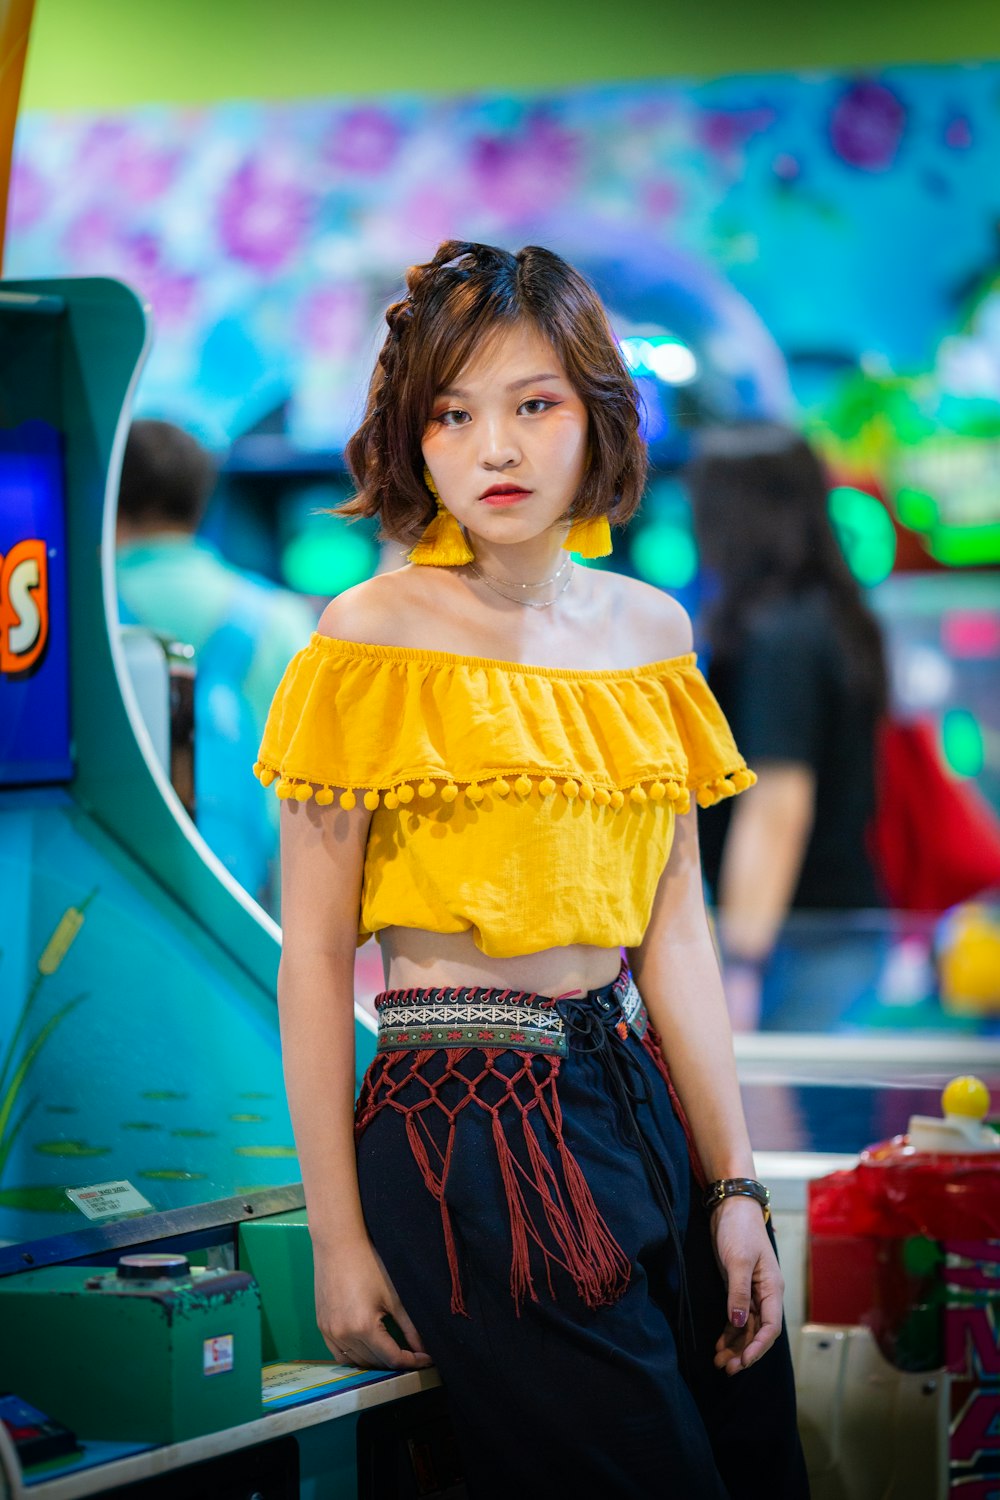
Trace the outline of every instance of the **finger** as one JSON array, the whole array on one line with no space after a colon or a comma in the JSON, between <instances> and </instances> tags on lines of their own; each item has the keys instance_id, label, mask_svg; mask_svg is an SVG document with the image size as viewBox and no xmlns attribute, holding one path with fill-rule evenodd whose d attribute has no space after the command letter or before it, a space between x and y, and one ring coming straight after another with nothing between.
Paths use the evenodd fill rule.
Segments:
<instances>
[{"instance_id":1,"label":"finger","mask_svg":"<svg viewBox=\"0 0 1000 1500\"><path fill-rule=\"evenodd\" d=\"M371 1368L407 1369L405 1370L427 1368L433 1362L425 1352L416 1352L402 1349L382 1325L378 1324L369 1334L362 1347L365 1357L371 1360Z\"/></svg>"},{"instance_id":2,"label":"finger","mask_svg":"<svg viewBox=\"0 0 1000 1500\"><path fill-rule=\"evenodd\" d=\"M717 1368L723 1370L728 1377L737 1374L746 1367L744 1361L745 1357L744 1346L746 1340L742 1339L732 1344L717 1355L714 1362Z\"/></svg>"},{"instance_id":3,"label":"finger","mask_svg":"<svg viewBox=\"0 0 1000 1500\"><path fill-rule=\"evenodd\" d=\"M726 1266L727 1276L727 1314L731 1327L739 1330L746 1327L751 1307L752 1277L753 1262L742 1258Z\"/></svg>"},{"instance_id":4,"label":"finger","mask_svg":"<svg viewBox=\"0 0 1000 1500\"><path fill-rule=\"evenodd\" d=\"M765 1293L761 1303L759 1326L743 1351L742 1359L744 1367L761 1357L774 1343L780 1334L782 1326L782 1309L780 1296L775 1293Z\"/></svg>"},{"instance_id":5,"label":"finger","mask_svg":"<svg viewBox=\"0 0 1000 1500\"><path fill-rule=\"evenodd\" d=\"M756 1336L760 1326L760 1318L753 1304L749 1312L747 1324L742 1330L734 1328L728 1324L716 1341L713 1362L716 1368L725 1369L734 1359L739 1361L739 1368L743 1367L742 1361L744 1352Z\"/></svg>"},{"instance_id":6,"label":"finger","mask_svg":"<svg viewBox=\"0 0 1000 1500\"><path fill-rule=\"evenodd\" d=\"M417 1354L427 1355L427 1352L416 1328L402 1306L397 1301L392 1308L392 1314L404 1337L409 1350Z\"/></svg>"}]
</instances>

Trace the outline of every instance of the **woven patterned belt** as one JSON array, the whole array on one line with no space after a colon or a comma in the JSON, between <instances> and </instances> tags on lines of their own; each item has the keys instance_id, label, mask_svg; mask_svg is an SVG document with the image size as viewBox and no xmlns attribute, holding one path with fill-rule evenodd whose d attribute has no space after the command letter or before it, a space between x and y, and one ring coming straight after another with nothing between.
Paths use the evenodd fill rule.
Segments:
<instances>
[{"instance_id":1,"label":"woven patterned belt","mask_svg":"<svg viewBox=\"0 0 1000 1500\"><path fill-rule=\"evenodd\" d=\"M387 991L376 997L375 1005L378 1016L377 1052L487 1047L547 1053L563 1057L569 1053L569 1043L564 1021L557 1009L558 1000L533 993L491 988L412 989ZM609 993L594 992L593 1004L612 1019L617 1013L621 1030L628 1028L641 1040L648 1026L648 1013L630 973L624 964Z\"/></svg>"}]
</instances>

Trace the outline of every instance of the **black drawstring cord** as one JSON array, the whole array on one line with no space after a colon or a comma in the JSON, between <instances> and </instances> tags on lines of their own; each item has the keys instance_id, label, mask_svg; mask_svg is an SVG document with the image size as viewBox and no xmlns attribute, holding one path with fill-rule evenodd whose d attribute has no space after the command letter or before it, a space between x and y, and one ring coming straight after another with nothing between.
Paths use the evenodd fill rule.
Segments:
<instances>
[{"instance_id":1,"label":"black drawstring cord","mask_svg":"<svg viewBox=\"0 0 1000 1500\"><path fill-rule=\"evenodd\" d=\"M607 1076L612 1093L625 1117L642 1156L654 1197L666 1221L677 1264L678 1286L679 1357L682 1368L687 1366L694 1347L694 1327L681 1237L673 1208L676 1189L670 1166L656 1155L647 1141L636 1116L635 1107L651 1103L650 1085L641 1065L625 1044L615 1045L613 1038L619 1038L622 1014L620 1004L606 1012L595 1008L595 1002L585 996L580 998L564 995L554 1000L553 1007L562 1019L575 1049L598 1057Z\"/></svg>"}]
</instances>

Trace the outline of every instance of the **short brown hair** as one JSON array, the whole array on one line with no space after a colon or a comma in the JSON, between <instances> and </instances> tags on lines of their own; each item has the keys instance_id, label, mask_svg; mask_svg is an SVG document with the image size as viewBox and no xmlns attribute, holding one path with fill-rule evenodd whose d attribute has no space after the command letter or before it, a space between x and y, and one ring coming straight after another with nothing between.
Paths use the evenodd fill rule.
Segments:
<instances>
[{"instance_id":1,"label":"short brown hair","mask_svg":"<svg viewBox=\"0 0 1000 1500\"><path fill-rule=\"evenodd\" d=\"M404 542L414 542L436 511L423 480L422 439L437 391L453 380L481 340L524 319L551 342L589 416L590 462L571 510L572 518L605 516L621 525L633 515L641 500L647 469L646 449L641 437L639 397L596 292L582 276L552 251L530 245L515 254L489 245L450 240L442 243L431 261L407 270L407 294L386 311L387 333L371 380L364 419L345 447L346 459L359 493L336 511L348 517L379 517L382 535Z\"/></svg>"}]
</instances>

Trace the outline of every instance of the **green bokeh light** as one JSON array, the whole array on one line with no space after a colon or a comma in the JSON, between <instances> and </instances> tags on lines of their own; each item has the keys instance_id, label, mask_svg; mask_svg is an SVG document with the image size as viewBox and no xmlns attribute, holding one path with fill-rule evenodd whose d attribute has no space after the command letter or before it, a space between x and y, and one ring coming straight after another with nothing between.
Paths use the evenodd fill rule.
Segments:
<instances>
[{"instance_id":1,"label":"green bokeh light","mask_svg":"<svg viewBox=\"0 0 1000 1500\"><path fill-rule=\"evenodd\" d=\"M697 549L690 531L682 525L672 521L657 519L637 530L630 542L631 560L640 578L661 588L678 589L689 585L695 577L698 565Z\"/></svg>"},{"instance_id":2,"label":"green bokeh light","mask_svg":"<svg viewBox=\"0 0 1000 1500\"><path fill-rule=\"evenodd\" d=\"M346 522L332 518L322 518L319 523L307 525L287 542L281 554L282 573L289 587L302 593L324 596L335 595L371 576L377 564L377 549L368 536L351 528Z\"/></svg>"},{"instance_id":3,"label":"green bokeh light","mask_svg":"<svg viewBox=\"0 0 1000 1500\"><path fill-rule=\"evenodd\" d=\"M955 709L944 714L941 726L941 746L946 761L956 774L965 778L975 777L982 772L984 760L984 746L982 729L976 717L969 710Z\"/></svg>"},{"instance_id":4,"label":"green bokeh light","mask_svg":"<svg viewBox=\"0 0 1000 1500\"><path fill-rule=\"evenodd\" d=\"M867 492L850 487L837 487L831 493L829 499L830 517L850 568L860 583L870 587L882 581L892 570L896 553L896 537L892 521L883 505Z\"/></svg>"},{"instance_id":5,"label":"green bokeh light","mask_svg":"<svg viewBox=\"0 0 1000 1500\"><path fill-rule=\"evenodd\" d=\"M920 532L928 531L938 523L938 505L932 496L924 491L904 486L897 492L895 504L897 513L901 522L910 529Z\"/></svg>"}]
</instances>

